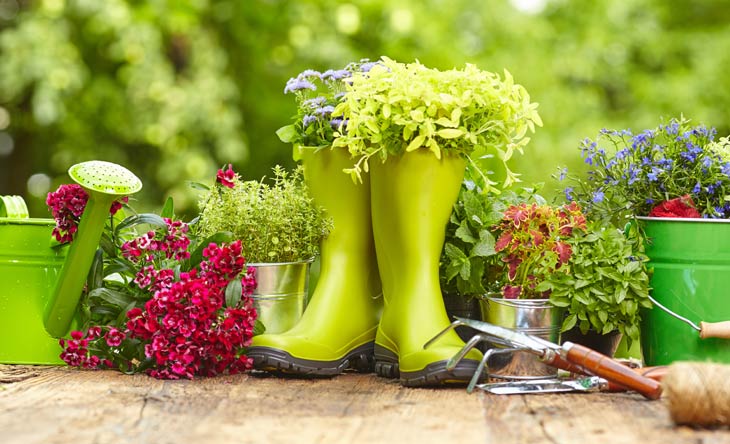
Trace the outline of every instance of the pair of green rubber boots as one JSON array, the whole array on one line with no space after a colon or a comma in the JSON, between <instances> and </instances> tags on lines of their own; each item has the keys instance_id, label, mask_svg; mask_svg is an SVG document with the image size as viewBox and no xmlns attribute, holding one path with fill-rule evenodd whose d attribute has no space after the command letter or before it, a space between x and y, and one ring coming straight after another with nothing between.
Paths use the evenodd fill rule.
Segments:
<instances>
[{"instance_id":1,"label":"pair of green rubber boots","mask_svg":"<svg viewBox=\"0 0 730 444\"><path fill-rule=\"evenodd\" d=\"M305 375L335 376L350 367L363 372L375 371L382 377L399 378L405 386L420 386L469 381L482 357L474 350L452 370L446 370L446 362L465 345L453 330L425 350L424 344L450 324L440 292L438 270L445 229L463 177L465 163L461 157L436 158L432 153L421 150L390 158L384 163L373 161L369 175L362 184L355 184L342 170L353 165L349 154L343 150L322 150L318 152L300 148L307 184L315 202L325 208L335 226L321 247L321 274L310 302L298 324L286 333L256 335L248 352L257 369Z\"/></svg>"}]
</instances>

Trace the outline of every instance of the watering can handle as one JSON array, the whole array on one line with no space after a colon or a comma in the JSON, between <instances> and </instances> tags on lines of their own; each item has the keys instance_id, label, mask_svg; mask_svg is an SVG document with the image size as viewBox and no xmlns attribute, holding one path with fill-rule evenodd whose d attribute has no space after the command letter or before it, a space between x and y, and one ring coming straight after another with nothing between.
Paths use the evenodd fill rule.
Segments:
<instances>
[{"instance_id":1,"label":"watering can handle","mask_svg":"<svg viewBox=\"0 0 730 444\"><path fill-rule=\"evenodd\" d=\"M730 339L730 321L714 322L706 322L702 321L700 324L700 338L704 339L709 338L713 338Z\"/></svg>"}]
</instances>

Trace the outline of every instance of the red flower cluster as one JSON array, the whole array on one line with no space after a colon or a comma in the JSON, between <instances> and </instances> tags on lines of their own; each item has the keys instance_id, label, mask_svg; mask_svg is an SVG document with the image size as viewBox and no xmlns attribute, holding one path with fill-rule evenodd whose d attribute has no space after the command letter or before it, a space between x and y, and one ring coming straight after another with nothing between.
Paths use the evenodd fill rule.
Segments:
<instances>
[{"instance_id":1,"label":"red flower cluster","mask_svg":"<svg viewBox=\"0 0 730 444\"><path fill-rule=\"evenodd\" d=\"M235 184L234 181L236 174L232 168L232 164L228 164L227 170L219 169L217 175L216 182L226 187L230 188L234 188Z\"/></svg>"},{"instance_id":2,"label":"red flower cluster","mask_svg":"<svg viewBox=\"0 0 730 444\"><path fill-rule=\"evenodd\" d=\"M128 321L124 330L110 328L103 339L108 347L120 347L126 339L144 342L144 355L155 363L147 372L154 377L164 379L191 378L196 375L211 376L225 372L236 373L252 368L252 360L243 354L244 349L250 344L257 315L250 297L256 285L252 268L248 269L242 279L242 299L235 307L224 307L226 286L243 271L245 261L241 254L241 242L237 241L231 244L219 246L213 243L204 249L200 269L181 273L176 281L174 271L170 269L155 270L152 265L144 265L135 282L144 290L155 291L143 308L132 308L127 314ZM61 358L70 365L96 368L111 365L90 354L87 348L88 342L100 337L100 331L93 336L83 340L80 332L72 332L72 337L85 342L60 342L66 348ZM150 242L139 241L125 250L130 259L139 259L143 254L132 254L133 251L149 250L153 242L148 235L142 237ZM170 251L157 249L152 251Z\"/></svg>"},{"instance_id":3,"label":"red flower cluster","mask_svg":"<svg viewBox=\"0 0 730 444\"><path fill-rule=\"evenodd\" d=\"M85 335L79 331L75 331L71 332L71 340L61 339L58 341L64 349L60 356L62 360L71 366L94 369L102 366L111 367L112 363L108 360L102 360L97 356L90 354L88 348L90 342L99 338L101 334L101 327L90 327Z\"/></svg>"},{"instance_id":4,"label":"red flower cluster","mask_svg":"<svg viewBox=\"0 0 730 444\"><path fill-rule=\"evenodd\" d=\"M688 195L679 197L662 202L651 210L649 214L650 217L685 218L700 218L701 216L692 198Z\"/></svg>"},{"instance_id":5,"label":"red flower cluster","mask_svg":"<svg viewBox=\"0 0 730 444\"><path fill-rule=\"evenodd\" d=\"M586 219L577 203L573 202L560 208L554 208L549 205L523 204L510 206L505 212L501 223L496 227L501 233L495 245L495 251L502 252L502 260L507 266L507 278L510 284L505 284L502 290L504 298L515 299L521 296L531 297L530 293L543 278L568 262L572 253L570 245L564 239L571 236L574 229L586 229ZM534 295L541 298L548 295Z\"/></svg>"},{"instance_id":6,"label":"red flower cluster","mask_svg":"<svg viewBox=\"0 0 730 444\"><path fill-rule=\"evenodd\" d=\"M47 194L46 204L52 212L53 217L56 221L56 226L52 232L57 241L61 243L71 242L75 233L77 232L79 222L89 198L88 194L79 184L65 184L60 186L55 192L51 192ZM114 215L121 208L123 204L128 202L128 197L125 197L113 202L109 214Z\"/></svg>"},{"instance_id":7,"label":"red flower cluster","mask_svg":"<svg viewBox=\"0 0 730 444\"><path fill-rule=\"evenodd\" d=\"M186 235L189 230L188 225L181 221L173 221L168 218L164 218L167 228L167 232L160 234L154 231L150 231L144 235L124 243L121 248L121 252L123 257L137 264L141 259L147 262L151 262L155 259L153 254L144 254L147 252L163 252L167 259L175 258L177 260L182 260L190 258L190 254L187 250L190 244L190 240Z\"/></svg>"}]
</instances>

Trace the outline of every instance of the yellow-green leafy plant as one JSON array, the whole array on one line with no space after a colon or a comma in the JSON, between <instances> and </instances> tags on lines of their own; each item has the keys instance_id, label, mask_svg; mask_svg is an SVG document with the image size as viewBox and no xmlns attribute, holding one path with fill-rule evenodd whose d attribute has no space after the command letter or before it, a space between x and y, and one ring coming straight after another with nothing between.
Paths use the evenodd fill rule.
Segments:
<instances>
[{"instance_id":1,"label":"yellow-green leafy plant","mask_svg":"<svg viewBox=\"0 0 730 444\"><path fill-rule=\"evenodd\" d=\"M515 152L521 152L530 140L527 134L543 124L537 112L538 103L532 103L524 87L514 82L510 73L505 70L503 77L468 64L464 68L442 71L426 67L418 62L406 64L384 57L367 72L354 72L348 80L347 93L331 114L341 116L347 124L347 133L335 134L333 146L348 148L357 161L353 168L345 170L358 180L363 172L368 172L368 160L377 153L382 159L420 149L430 150L438 159L444 154L464 155L477 161L496 156L505 167L505 187L519 180L518 175L510 170L507 163ZM485 192L496 191L496 182L482 175Z\"/></svg>"}]
</instances>

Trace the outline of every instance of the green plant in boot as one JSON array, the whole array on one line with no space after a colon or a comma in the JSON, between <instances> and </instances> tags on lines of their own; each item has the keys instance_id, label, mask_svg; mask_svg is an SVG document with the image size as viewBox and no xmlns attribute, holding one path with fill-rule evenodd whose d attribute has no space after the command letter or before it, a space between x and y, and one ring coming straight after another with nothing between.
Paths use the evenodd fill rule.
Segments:
<instances>
[{"instance_id":1,"label":"green plant in boot","mask_svg":"<svg viewBox=\"0 0 730 444\"><path fill-rule=\"evenodd\" d=\"M373 228L385 303L375 345L376 371L383 376L400 377L405 385L414 386L468 381L476 369L480 355L474 350L452 370L446 370L446 362L465 345L453 331L425 350L423 345L449 324L439 286L439 259L443 246L445 229L462 180L466 164L496 156L504 164L505 187L520 179L507 166L507 161L527 144L526 132L541 124L536 109L523 87L514 83L506 71L504 79L470 65L461 70L441 71L427 68L419 63L403 64L384 58L366 73L352 73L344 100L332 111L348 122L346 132L335 136L334 147L347 147L357 160L347 171L358 181L370 169ZM495 191L496 183L482 175L482 188Z\"/></svg>"},{"instance_id":2,"label":"green plant in boot","mask_svg":"<svg viewBox=\"0 0 730 444\"><path fill-rule=\"evenodd\" d=\"M285 92L295 94L299 110L292 124L281 128L277 133L282 141L295 144L294 157L302 161L306 183L315 203L323 208L332 220L333 226L328 236L321 243L321 264L319 280L301 320L291 330L277 334L266 334L255 337L249 353L257 368L282 371L299 374L337 375L350 366L362 371L372 369L374 340L382 307L382 300L370 219L370 190L367 176L362 184L354 184L342 171L353 163L351 156L345 149L330 149L335 133L346 131L346 122L332 113L334 106L342 100L346 81L354 72L367 71L373 64L363 61L350 64L342 70L319 72L307 70L288 82Z\"/></svg>"}]
</instances>

